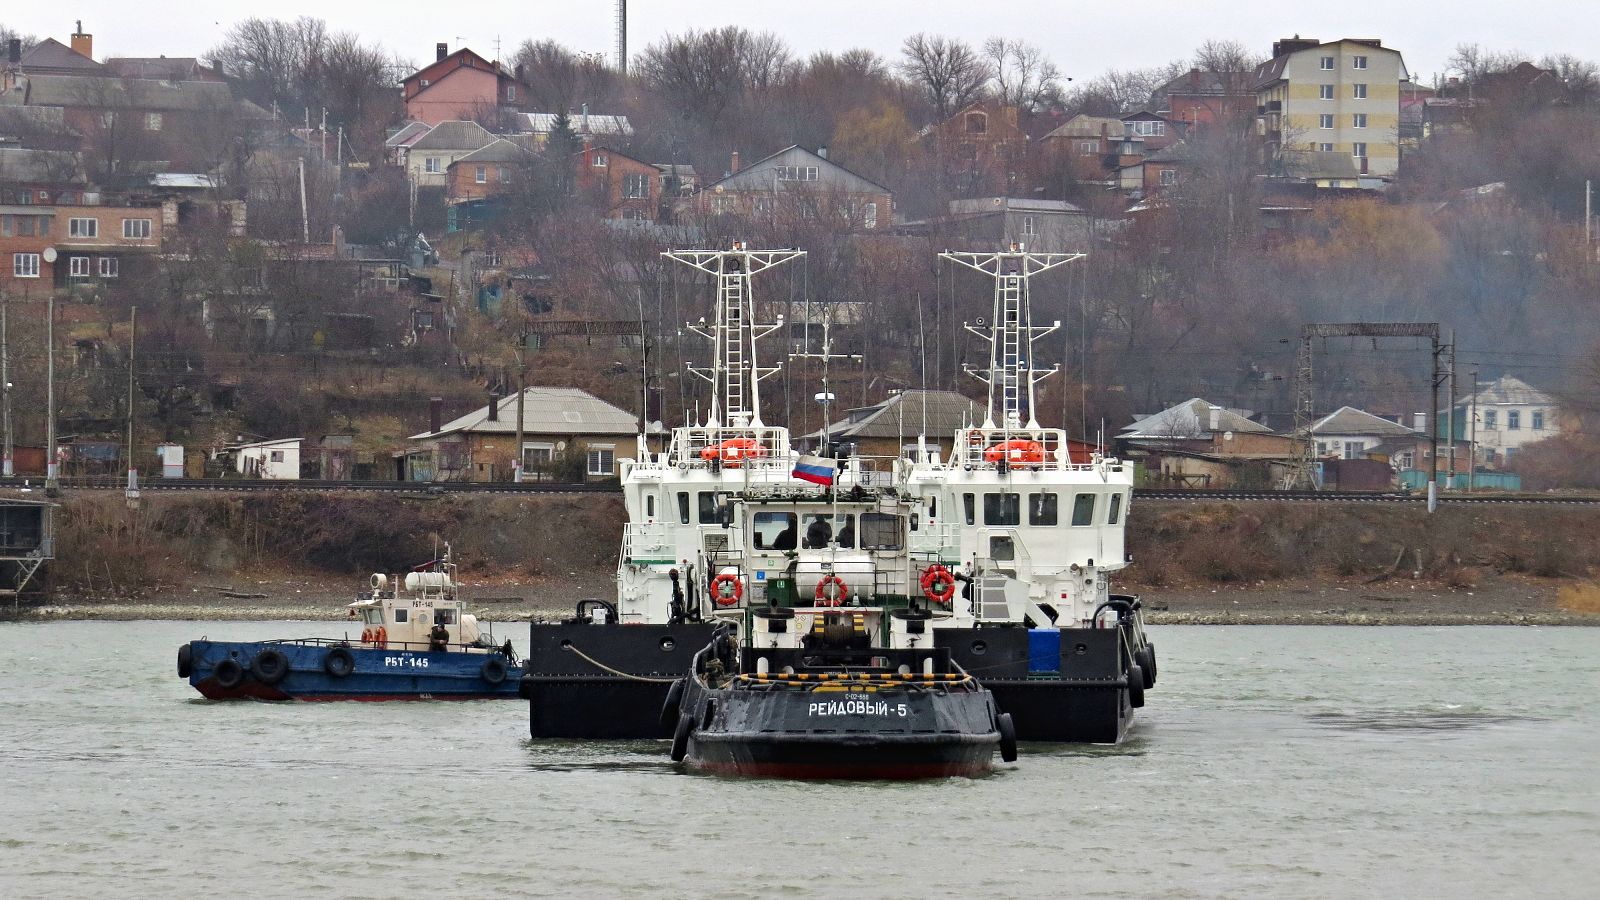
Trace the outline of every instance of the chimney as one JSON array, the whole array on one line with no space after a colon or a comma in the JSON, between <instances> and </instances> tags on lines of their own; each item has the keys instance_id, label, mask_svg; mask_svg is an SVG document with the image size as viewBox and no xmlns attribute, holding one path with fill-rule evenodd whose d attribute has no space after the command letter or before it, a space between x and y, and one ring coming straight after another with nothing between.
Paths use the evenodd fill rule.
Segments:
<instances>
[{"instance_id":1,"label":"chimney","mask_svg":"<svg viewBox=\"0 0 1600 900\"><path fill-rule=\"evenodd\" d=\"M1220 430L1220 414L1223 408L1212 404L1209 409L1209 416L1208 431L1215 432Z\"/></svg>"},{"instance_id":2,"label":"chimney","mask_svg":"<svg viewBox=\"0 0 1600 900\"><path fill-rule=\"evenodd\" d=\"M448 44L442 42L436 44L436 61L442 61L449 55Z\"/></svg>"},{"instance_id":3,"label":"chimney","mask_svg":"<svg viewBox=\"0 0 1600 900\"><path fill-rule=\"evenodd\" d=\"M818 147L817 156L822 159L827 160L829 155L829 150L826 144Z\"/></svg>"},{"instance_id":4,"label":"chimney","mask_svg":"<svg viewBox=\"0 0 1600 900\"><path fill-rule=\"evenodd\" d=\"M740 169L739 151L735 150L731 152L730 170L730 174L737 173Z\"/></svg>"},{"instance_id":5,"label":"chimney","mask_svg":"<svg viewBox=\"0 0 1600 900\"><path fill-rule=\"evenodd\" d=\"M92 59L92 35L83 32L81 20L77 20L76 31L71 35L70 44L72 50L87 58Z\"/></svg>"},{"instance_id":6,"label":"chimney","mask_svg":"<svg viewBox=\"0 0 1600 900\"><path fill-rule=\"evenodd\" d=\"M21 49L21 39L17 38L12 38L9 42L7 59L8 63L14 66L20 64L22 52Z\"/></svg>"},{"instance_id":7,"label":"chimney","mask_svg":"<svg viewBox=\"0 0 1600 900\"><path fill-rule=\"evenodd\" d=\"M486 421L493 422L499 422L498 408L501 397L499 393L492 391L489 395L488 413Z\"/></svg>"},{"instance_id":8,"label":"chimney","mask_svg":"<svg viewBox=\"0 0 1600 900\"><path fill-rule=\"evenodd\" d=\"M432 397L429 401L429 433L436 433L442 428L442 417L444 402L443 397Z\"/></svg>"},{"instance_id":9,"label":"chimney","mask_svg":"<svg viewBox=\"0 0 1600 900\"><path fill-rule=\"evenodd\" d=\"M1415 412L1413 415L1414 424L1413 429L1420 432L1426 432L1427 428L1427 414L1423 412Z\"/></svg>"}]
</instances>

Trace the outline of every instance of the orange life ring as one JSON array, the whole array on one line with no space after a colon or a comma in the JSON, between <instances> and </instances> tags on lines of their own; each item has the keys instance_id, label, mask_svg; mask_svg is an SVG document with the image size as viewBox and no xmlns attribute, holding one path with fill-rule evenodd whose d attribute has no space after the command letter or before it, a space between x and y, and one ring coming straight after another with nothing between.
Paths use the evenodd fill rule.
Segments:
<instances>
[{"instance_id":1,"label":"orange life ring","mask_svg":"<svg viewBox=\"0 0 1600 900\"><path fill-rule=\"evenodd\" d=\"M373 629L370 627L365 627L361 635L361 642L364 644L369 644L373 642Z\"/></svg>"},{"instance_id":2,"label":"orange life ring","mask_svg":"<svg viewBox=\"0 0 1600 900\"><path fill-rule=\"evenodd\" d=\"M1019 439L1014 439L995 444L985 450L984 457L986 462L997 463L1003 460L1009 464L1016 465L1043 464L1046 460L1046 453L1043 445L1038 441Z\"/></svg>"},{"instance_id":3,"label":"orange life ring","mask_svg":"<svg viewBox=\"0 0 1600 900\"><path fill-rule=\"evenodd\" d=\"M842 606L849 596L849 586L836 575L829 575L822 578L818 583L815 590L815 600L817 606L828 607L835 607ZM830 585L837 588L834 596L830 596L829 589Z\"/></svg>"},{"instance_id":4,"label":"orange life ring","mask_svg":"<svg viewBox=\"0 0 1600 900\"><path fill-rule=\"evenodd\" d=\"M755 438L730 438L715 445L703 448L700 455L704 461L719 460L726 466L738 467L744 459L762 456L764 452Z\"/></svg>"},{"instance_id":5,"label":"orange life ring","mask_svg":"<svg viewBox=\"0 0 1600 900\"><path fill-rule=\"evenodd\" d=\"M387 645L387 637L386 628L382 626L378 626L373 631L373 642L379 649L386 649Z\"/></svg>"},{"instance_id":6,"label":"orange life ring","mask_svg":"<svg viewBox=\"0 0 1600 900\"><path fill-rule=\"evenodd\" d=\"M926 569L921 576L920 585L925 596L931 601L948 606L955 594L956 580L954 574L943 564L934 564Z\"/></svg>"},{"instance_id":7,"label":"orange life ring","mask_svg":"<svg viewBox=\"0 0 1600 900\"><path fill-rule=\"evenodd\" d=\"M727 607L737 605L742 597L743 589L742 583L736 574L728 573L723 573L714 577L710 584L710 592L717 606ZM731 591L726 588L731 584Z\"/></svg>"}]
</instances>

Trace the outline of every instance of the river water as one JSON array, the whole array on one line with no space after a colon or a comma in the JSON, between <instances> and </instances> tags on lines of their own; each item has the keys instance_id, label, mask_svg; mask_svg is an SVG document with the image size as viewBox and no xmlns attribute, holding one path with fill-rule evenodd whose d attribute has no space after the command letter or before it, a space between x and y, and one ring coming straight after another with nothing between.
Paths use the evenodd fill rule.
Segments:
<instances>
[{"instance_id":1,"label":"river water","mask_svg":"<svg viewBox=\"0 0 1600 900\"><path fill-rule=\"evenodd\" d=\"M680 773L667 759L665 743L530 742L521 702L282 704L204 702L174 674L176 646L201 635L243 639L338 634L345 626L326 623L67 623L0 625L0 897L232 895L285 897L524 896L875 897L1594 897L1600 844L1600 629L1495 628L1179 627L1154 628L1162 675L1128 742L1115 748L1024 745L1021 760L984 779L885 784L748 781Z\"/></svg>"}]
</instances>

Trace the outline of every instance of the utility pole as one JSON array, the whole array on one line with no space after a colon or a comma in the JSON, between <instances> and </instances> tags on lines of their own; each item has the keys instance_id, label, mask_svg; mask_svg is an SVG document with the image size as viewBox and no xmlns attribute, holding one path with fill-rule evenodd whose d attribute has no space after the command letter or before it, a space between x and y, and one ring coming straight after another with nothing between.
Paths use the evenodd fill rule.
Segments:
<instances>
[{"instance_id":1,"label":"utility pole","mask_svg":"<svg viewBox=\"0 0 1600 900\"><path fill-rule=\"evenodd\" d=\"M137 305L130 308L130 323L128 358L128 384L127 437L126 451L127 461L127 480L126 495L129 500L136 500L138 496L138 479L135 449L135 433L136 359L135 354Z\"/></svg>"},{"instance_id":2,"label":"utility pole","mask_svg":"<svg viewBox=\"0 0 1600 900\"><path fill-rule=\"evenodd\" d=\"M7 329L8 297L0 293L0 393L0 425L4 431L3 462L0 462L0 472L5 478L14 475L14 458L10 400L11 384L9 376L9 351Z\"/></svg>"},{"instance_id":3,"label":"utility pole","mask_svg":"<svg viewBox=\"0 0 1600 900\"><path fill-rule=\"evenodd\" d=\"M56 442L56 426L54 382L54 362L55 352L53 335L54 317L54 296L52 292L47 295L47 324L46 345L47 367L47 402L46 407L47 429L46 492L55 491L58 487L58 462Z\"/></svg>"},{"instance_id":4,"label":"utility pole","mask_svg":"<svg viewBox=\"0 0 1600 900\"><path fill-rule=\"evenodd\" d=\"M518 389L516 404L516 431L515 446L516 460L513 467L514 481L519 483L523 480L523 469L525 461L524 441L525 437L524 415L525 403L525 387L526 364L520 350L517 355L518 369L517 385Z\"/></svg>"},{"instance_id":5,"label":"utility pole","mask_svg":"<svg viewBox=\"0 0 1600 900\"><path fill-rule=\"evenodd\" d=\"M303 243L309 244L309 225L305 173L305 159L302 155L298 161L298 171L300 202L302 217L302 231Z\"/></svg>"},{"instance_id":6,"label":"utility pole","mask_svg":"<svg viewBox=\"0 0 1600 900\"><path fill-rule=\"evenodd\" d=\"M1470 424L1471 428L1471 441L1469 473L1467 491L1471 493L1475 485L1476 458L1478 450L1476 440L1476 431L1478 416L1477 404L1478 394L1478 372L1475 368L1471 373L1472 381L1471 414Z\"/></svg>"}]
</instances>

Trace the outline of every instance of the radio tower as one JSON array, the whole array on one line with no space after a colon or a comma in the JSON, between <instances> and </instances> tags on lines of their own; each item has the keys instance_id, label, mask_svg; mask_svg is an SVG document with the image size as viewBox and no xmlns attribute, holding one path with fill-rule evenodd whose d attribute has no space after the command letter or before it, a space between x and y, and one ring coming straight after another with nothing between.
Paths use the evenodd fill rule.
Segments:
<instances>
[{"instance_id":1,"label":"radio tower","mask_svg":"<svg viewBox=\"0 0 1600 900\"><path fill-rule=\"evenodd\" d=\"M616 0L615 44L616 66L619 74L627 75L627 0Z\"/></svg>"}]
</instances>

